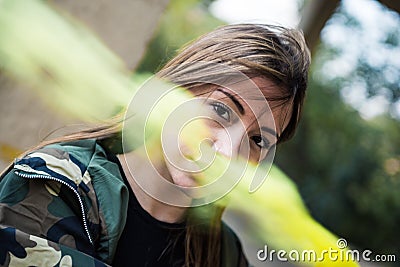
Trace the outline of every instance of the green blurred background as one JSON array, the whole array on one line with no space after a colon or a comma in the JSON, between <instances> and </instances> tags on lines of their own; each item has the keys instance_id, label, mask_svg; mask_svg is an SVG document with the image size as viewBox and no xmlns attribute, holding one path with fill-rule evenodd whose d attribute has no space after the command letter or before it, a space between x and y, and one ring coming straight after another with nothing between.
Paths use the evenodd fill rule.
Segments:
<instances>
[{"instance_id":1,"label":"green blurred background","mask_svg":"<svg viewBox=\"0 0 400 267\"><path fill-rule=\"evenodd\" d=\"M313 217L332 232L346 239L354 248L371 250L376 254L396 254L397 263L384 266L400 266L400 133L400 30L399 1L383 0L291 0L301 17L300 27L305 29L306 38L312 48L313 60L303 117L296 135L293 140L278 147L275 162L298 186L303 198ZM228 21L215 17L216 4L223 0L170 0L158 23L158 27L135 71L141 78L155 72L174 55L182 45ZM30 129L34 140L29 140L31 145L46 137L50 129L67 126L69 121L61 121L57 124L45 125L48 121L59 121L59 118L45 119L50 113L47 108L28 110L22 109L34 105L38 97L22 102L25 91L18 93L0 68L0 109L2 130L0 128L0 163L7 162L28 146L19 139ZM136 32L132 30L109 38L119 45L121 39L128 43L125 52L140 57L141 51L134 50L131 44L145 40L137 40ZM165 9L163 5L153 14L141 14L149 17L148 22L133 16L134 25L150 35L153 30L148 24L157 24L156 18ZM104 7L105 17L93 11L91 19L98 21L115 20L120 14ZM155 9L157 4L167 4L168 0L152 1L139 1L148 12ZM85 15L93 5L91 1L75 1L83 6L72 10ZM18 124L14 119L7 120L14 112L18 119L28 113L30 118ZM241 2L224 0L222 8L228 11L234 9L233 3ZM99 29L106 29L110 33L118 32L114 25L106 27L102 24ZM61 4L71 2L63 0L49 0L48 2ZM275 4L288 1L265 0L264 3ZM242 1L249 9L255 0ZM127 20L125 25L118 27L128 29L133 21ZM135 60L129 58L128 67L133 68ZM126 18L131 13L126 6ZM290 11L283 13L282 17L289 16ZM142 10L138 7L135 14L140 14ZM244 7L238 14L247 12Z\"/></svg>"},{"instance_id":2,"label":"green blurred background","mask_svg":"<svg viewBox=\"0 0 400 267\"><path fill-rule=\"evenodd\" d=\"M400 258L400 131L400 20L399 15L376 1L366 1L382 15L389 18L393 25L384 28L379 36L374 36L368 27L362 24L354 14L364 10L349 10L343 2L351 2L351 0L342 2L322 31L320 41L313 50L313 60L304 112L300 126L294 139L278 148L276 156L276 164L296 182L304 200L312 215L327 228L340 236L344 237L354 246L360 249L369 249L377 253L393 253L397 255L397 264ZM219 25L227 23L213 16L208 9L213 0L172 0L161 20L159 27L137 69L138 72L154 72L176 53L180 46ZM303 2L298 6L301 11Z\"/></svg>"}]
</instances>

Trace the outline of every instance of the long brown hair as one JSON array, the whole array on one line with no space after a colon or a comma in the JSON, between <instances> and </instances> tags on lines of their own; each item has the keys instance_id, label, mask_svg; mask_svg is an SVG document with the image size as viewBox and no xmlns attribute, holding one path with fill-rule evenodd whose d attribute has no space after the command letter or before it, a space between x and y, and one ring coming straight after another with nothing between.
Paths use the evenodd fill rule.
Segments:
<instances>
[{"instance_id":1,"label":"long brown hair","mask_svg":"<svg viewBox=\"0 0 400 267\"><path fill-rule=\"evenodd\" d=\"M260 24L237 24L224 26L202 36L182 49L177 56L170 61L156 74L180 85L190 85L192 81L204 80L205 76L208 80L219 80L230 75L228 68L239 71L250 77L258 76L267 78L274 82L281 91L279 97L264 95L270 104L276 102L283 104L292 103L292 113L287 115L290 117L288 126L284 129L278 141L282 142L288 140L294 135L300 116L307 85L309 64L311 60L309 51L306 45L303 35L300 31L279 26ZM207 68L198 69L190 67L191 65L200 62L208 62ZM217 67L222 64L230 68Z\"/></svg>"},{"instance_id":2,"label":"long brown hair","mask_svg":"<svg viewBox=\"0 0 400 267\"><path fill-rule=\"evenodd\" d=\"M278 142L286 141L293 136L299 120L307 85L308 71L310 63L310 54L301 31L271 25L238 24L221 27L199 38L195 41L187 45L157 73L158 76L180 85L184 85L191 90L200 84L195 83L204 79L217 81L231 75L229 68L223 68L217 67L223 64L236 71L240 71L250 77L258 76L267 78L274 82L281 90L279 97L266 96L268 101L283 104L291 103L292 107L288 125L278 138ZM202 229L192 224L187 228L186 249L186 260L187 266L216 266L220 259L221 240L220 223L223 210L214 210L213 217L208 226ZM206 67L200 68L192 67L199 62L207 62Z\"/></svg>"},{"instance_id":3,"label":"long brown hair","mask_svg":"<svg viewBox=\"0 0 400 267\"><path fill-rule=\"evenodd\" d=\"M305 43L304 37L300 31L277 26L256 24L237 24L220 27L187 45L156 74L159 77L180 85L185 85L190 91L200 85L196 81L215 78L215 80L231 75L229 73L216 67L212 67L213 63L223 64L250 77L258 76L266 78L274 82L281 91L278 97L265 96L269 102L278 102L282 105L290 103L292 107L289 115L289 123L278 138L278 142L286 141L293 136L299 120L307 85L308 70L310 62L310 54ZM223 209L212 205L208 205L205 218L198 218L199 212L188 212L185 247L186 253L185 266L206 267L219 266L221 259L221 220ZM122 119L116 118L107 124L41 143L39 147L53 143L82 139L96 138L102 141L108 149L115 151L120 144L121 125ZM204 62L209 63L206 68L193 68L193 63Z\"/></svg>"}]
</instances>

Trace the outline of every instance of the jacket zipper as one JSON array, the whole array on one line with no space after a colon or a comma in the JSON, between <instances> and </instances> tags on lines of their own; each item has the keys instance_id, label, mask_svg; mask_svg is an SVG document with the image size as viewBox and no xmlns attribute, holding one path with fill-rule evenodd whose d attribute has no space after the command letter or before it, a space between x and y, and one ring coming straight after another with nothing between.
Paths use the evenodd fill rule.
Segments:
<instances>
[{"instance_id":1,"label":"jacket zipper","mask_svg":"<svg viewBox=\"0 0 400 267\"><path fill-rule=\"evenodd\" d=\"M93 245L93 241L90 235L87 224L83 202L78 192L70 185L62 180L59 179L48 175L32 174L27 174L16 171L15 173L19 176L24 178L33 179L37 179L35 178L42 179L46 179L51 180L62 183L64 185L65 185L72 190L75 194L79 202L81 210L81 213L83 221L85 231L91 244Z\"/></svg>"}]
</instances>

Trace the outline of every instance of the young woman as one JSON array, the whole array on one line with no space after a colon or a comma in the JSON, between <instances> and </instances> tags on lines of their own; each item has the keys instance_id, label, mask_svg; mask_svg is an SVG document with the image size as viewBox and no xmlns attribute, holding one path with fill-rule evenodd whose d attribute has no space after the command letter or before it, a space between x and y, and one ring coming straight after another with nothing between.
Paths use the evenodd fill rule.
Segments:
<instances>
[{"instance_id":1,"label":"young woman","mask_svg":"<svg viewBox=\"0 0 400 267\"><path fill-rule=\"evenodd\" d=\"M120 122L102 126L43 143L14 162L13 166L3 173L0 182L0 266L164 266L248 266L247 261L243 254L237 237L221 220L223 209L220 205L176 205L148 193L140 183L140 179L151 181L151 176L159 176L174 185L187 188L197 187L197 175L178 167L162 153L152 158L153 170L148 170L146 161L136 149L123 149ZM221 27L188 45L161 70L157 73L157 77L184 87L192 93L194 99L200 99L203 104L204 113L209 116L205 123L211 147L228 158L243 156L250 161L257 162L262 161L276 144L291 139L298 123L306 88L310 56L303 37L299 31L268 25L239 24ZM149 184L153 188L162 188L157 184Z\"/></svg>"}]
</instances>

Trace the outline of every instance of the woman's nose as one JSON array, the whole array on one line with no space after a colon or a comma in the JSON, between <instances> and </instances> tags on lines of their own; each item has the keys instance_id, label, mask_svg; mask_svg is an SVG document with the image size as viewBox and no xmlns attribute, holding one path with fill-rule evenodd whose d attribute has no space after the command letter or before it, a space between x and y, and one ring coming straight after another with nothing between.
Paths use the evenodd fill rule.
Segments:
<instances>
[{"instance_id":1,"label":"woman's nose","mask_svg":"<svg viewBox=\"0 0 400 267\"><path fill-rule=\"evenodd\" d=\"M245 136L246 131L237 127L233 128L226 129L228 128L220 129L212 135L213 142L213 146L216 151L230 158L236 158L240 154L244 153L245 141Z\"/></svg>"}]
</instances>

